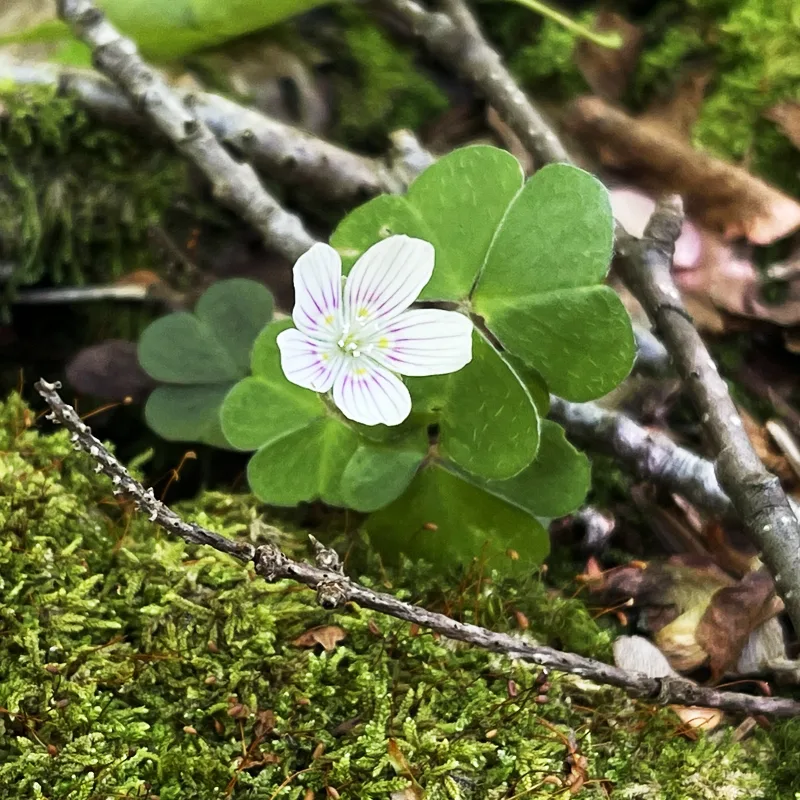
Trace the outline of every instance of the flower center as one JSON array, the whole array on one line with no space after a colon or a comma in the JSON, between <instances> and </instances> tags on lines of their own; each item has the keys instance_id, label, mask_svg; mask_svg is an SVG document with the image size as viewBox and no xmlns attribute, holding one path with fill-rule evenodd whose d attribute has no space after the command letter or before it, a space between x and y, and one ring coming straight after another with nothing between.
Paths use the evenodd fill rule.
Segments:
<instances>
[{"instance_id":1,"label":"flower center","mask_svg":"<svg viewBox=\"0 0 800 800\"><path fill-rule=\"evenodd\" d=\"M341 333L341 338L337 341L337 345L344 354L358 359L362 354L369 352L371 345L364 343L364 333L362 325L356 325L353 331L350 325L346 324Z\"/></svg>"}]
</instances>

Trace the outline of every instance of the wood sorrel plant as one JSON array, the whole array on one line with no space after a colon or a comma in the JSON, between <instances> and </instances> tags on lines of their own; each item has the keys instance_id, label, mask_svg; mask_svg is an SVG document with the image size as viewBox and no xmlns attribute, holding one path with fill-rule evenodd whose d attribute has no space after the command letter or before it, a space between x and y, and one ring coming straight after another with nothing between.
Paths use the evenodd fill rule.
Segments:
<instances>
[{"instance_id":1,"label":"wood sorrel plant","mask_svg":"<svg viewBox=\"0 0 800 800\"><path fill-rule=\"evenodd\" d=\"M603 284L613 252L613 220L607 191L594 177L572 165L547 165L526 182L516 158L488 145L460 149L434 163L412 184L405 196L383 195L356 209L341 222L328 245L315 246L295 267L296 303L292 320L272 322L259 334L251 350L250 373L228 391L221 408L222 433L233 448L254 451L247 470L251 489L267 504L290 506L314 500L370 513L364 525L374 544L390 557L400 552L438 562L466 561L478 555L508 565L507 552L516 551L525 565L543 559L549 547L543 519L566 514L581 504L589 484L588 461L566 441L562 428L546 419L550 392L578 402L605 395L629 373L635 353L630 321L617 295ZM416 299L428 308L407 310Z\"/></svg>"}]
</instances>

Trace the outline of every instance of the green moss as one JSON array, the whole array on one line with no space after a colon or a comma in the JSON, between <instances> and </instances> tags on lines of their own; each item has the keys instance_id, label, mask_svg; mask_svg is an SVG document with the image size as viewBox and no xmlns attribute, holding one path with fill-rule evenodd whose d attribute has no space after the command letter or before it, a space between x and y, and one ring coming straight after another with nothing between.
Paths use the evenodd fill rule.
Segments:
<instances>
[{"instance_id":1,"label":"green moss","mask_svg":"<svg viewBox=\"0 0 800 800\"><path fill-rule=\"evenodd\" d=\"M336 79L339 105L338 136L355 146L385 149L386 134L394 130L405 128L416 130L447 107L447 99L443 93L415 64L412 52L393 43L364 12L354 7L344 6L338 12L343 22L344 53L337 54L337 59L345 65Z\"/></svg>"},{"instance_id":2,"label":"green moss","mask_svg":"<svg viewBox=\"0 0 800 800\"><path fill-rule=\"evenodd\" d=\"M767 737L744 743L680 738L676 718L633 703L616 691L554 674L547 704L533 702L540 692L536 669L409 629L408 625L353 606L331 613L321 610L310 592L286 581L272 586L255 577L251 569L203 548L190 548L172 540L111 495L107 480L95 474L87 457L74 452L64 431L43 437L35 430L31 413L14 396L0 407L0 784L2 797L101 800L110 797L206 800L225 797L254 799L322 797L330 786L343 798L387 798L413 781L433 800L561 797L552 782L562 778L570 730L588 761L584 798L604 798L612 784L622 798L779 797L763 793L775 759ZM400 595L500 629L516 630L514 610L525 612L532 626L526 634L607 657L608 641L579 603L553 594L535 576L519 586L480 580L478 572L438 579L424 565L409 566L373 582ZM228 535L263 541L268 532L248 497L208 494L180 510L188 517ZM348 636L331 653L294 646L292 640L313 626L339 624ZM302 545L299 537L284 533L281 544L296 553ZM793 782L788 767L778 774L785 787Z\"/></svg>"},{"instance_id":3,"label":"green moss","mask_svg":"<svg viewBox=\"0 0 800 800\"><path fill-rule=\"evenodd\" d=\"M551 99L566 99L588 91L587 84L576 65L573 53L577 39L574 34L551 20L545 19L531 41L516 48L510 60L511 69L525 85L535 87ZM594 14L584 13L575 18L580 23L591 29Z\"/></svg>"},{"instance_id":4,"label":"green moss","mask_svg":"<svg viewBox=\"0 0 800 800\"><path fill-rule=\"evenodd\" d=\"M0 230L0 258L15 264L14 283L27 284L44 279L54 283L106 282L126 272L149 265L146 238L148 230L162 218L184 187L185 167L179 159L138 136L129 136L96 127L69 98L57 97L54 90L46 87L16 87L8 82L0 87Z\"/></svg>"},{"instance_id":5,"label":"green moss","mask_svg":"<svg viewBox=\"0 0 800 800\"><path fill-rule=\"evenodd\" d=\"M790 192L800 192L800 153L763 114L778 102L800 100L800 64L796 56L800 48L800 12L795 0L739 0L733 3L714 0L692 0L687 8L680 9L672 24L660 27L664 34L645 50L636 79L636 95L640 103L670 87L690 60L700 58L714 67L713 77L693 131L693 140L696 145L729 160L747 163L749 169Z\"/></svg>"}]
</instances>

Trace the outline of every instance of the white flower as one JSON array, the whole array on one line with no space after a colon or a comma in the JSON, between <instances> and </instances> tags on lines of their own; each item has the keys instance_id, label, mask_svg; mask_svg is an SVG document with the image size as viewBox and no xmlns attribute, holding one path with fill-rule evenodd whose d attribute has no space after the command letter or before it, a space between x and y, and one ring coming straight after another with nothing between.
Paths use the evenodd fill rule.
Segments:
<instances>
[{"instance_id":1,"label":"white flower","mask_svg":"<svg viewBox=\"0 0 800 800\"><path fill-rule=\"evenodd\" d=\"M364 425L397 425L407 418L412 408L409 391L397 375L424 376L452 373L466 365L472 358L472 322L459 312L434 309L407 310L433 275L434 247L425 241L398 234L375 244L359 259L343 283L341 260L335 249L326 244L315 244L294 266L295 303L292 315L296 328L281 332L277 338L283 372L292 383L319 392L333 391L333 401L346 417Z\"/></svg>"}]
</instances>

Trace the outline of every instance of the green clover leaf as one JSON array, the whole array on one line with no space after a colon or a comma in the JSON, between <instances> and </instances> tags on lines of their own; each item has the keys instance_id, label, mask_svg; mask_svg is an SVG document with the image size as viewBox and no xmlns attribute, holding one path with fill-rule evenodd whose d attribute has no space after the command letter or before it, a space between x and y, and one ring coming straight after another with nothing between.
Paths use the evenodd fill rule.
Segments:
<instances>
[{"instance_id":1,"label":"green clover leaf","mask_svg":"<svg viewBox=\"0 0 800 800\"><path fill-rule=\"evenodd\" d=\"M200 298L193 313L176 312L155 320L143 332L138 347L139 362L151 377L165 384L152 392L145 406L145 417L150 427L163 438L172 441L198 441L221 447L229 446L220 430L219 411L223 399L232 386L248 373L250 350L258 334L272 317L273 301L271 293L262 284L246 279L232 279L214 283Z\"/></svg>"}]
</instances>

